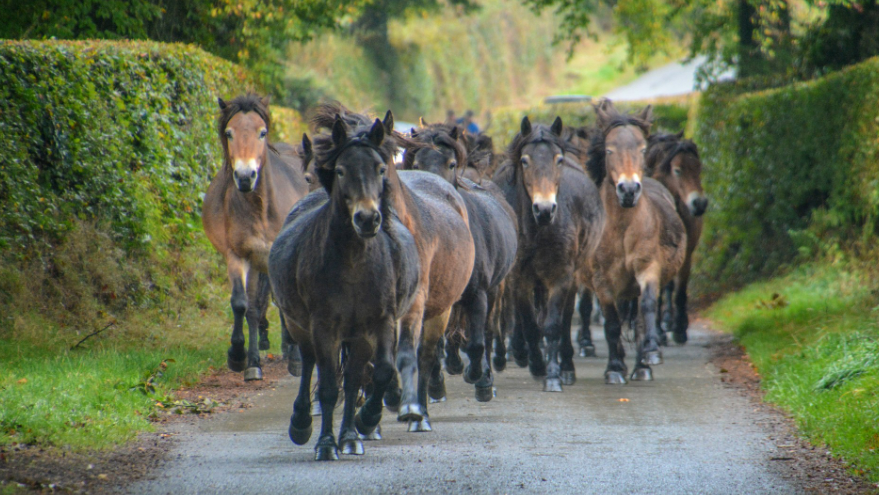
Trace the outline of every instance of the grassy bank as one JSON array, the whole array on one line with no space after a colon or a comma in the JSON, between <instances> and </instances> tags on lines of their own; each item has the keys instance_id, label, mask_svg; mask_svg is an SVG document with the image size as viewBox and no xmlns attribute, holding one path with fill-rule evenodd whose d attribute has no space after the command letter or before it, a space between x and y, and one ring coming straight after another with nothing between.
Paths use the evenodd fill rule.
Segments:
<instances>
[{"instance_id":1,"label":"grassy bank","mask_svg":"<svg viewBox=\"0 0 879 495\"><path fill-rule=\"evenodd\" d=\"M879 379L879 278L874 270L850 265L811 264L799 268L787 275L767 281L754 283L735 293L726 296L711 307L706 315L725 330L734 334L745 347L762 378L762 387L767 391L766 400L783 408L794 418L802 434L815 445L825 446L874 482L879 480Z\"/></svg>"}]
</instances>

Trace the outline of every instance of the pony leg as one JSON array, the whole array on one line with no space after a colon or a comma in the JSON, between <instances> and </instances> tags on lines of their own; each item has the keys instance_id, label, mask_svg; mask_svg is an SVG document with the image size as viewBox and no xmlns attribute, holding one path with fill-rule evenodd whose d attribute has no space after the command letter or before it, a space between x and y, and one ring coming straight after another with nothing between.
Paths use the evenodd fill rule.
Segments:
<instances>
[{"instance_id":1,"label":"pony leg","mask_svg":"<svg viewBox=\"0 0 879 495\"><path fill-rule=\"evenodd\" d=\"M687 332L689 324L687 306L688 298L687 293L687 289L690 272L690 259L686 259L684 264L679 272L677 277L678 281L676 289L675 300L675 318L673 327L673 337L676 343L683 344L687 342L688 338Z\"/></svg>"},{"instance_id":2,"label":"pony leg","mask_svg":"<svg viewBox=\"0 0 879 495\"><path fill-rule=\"evenodd\" d=\"M243 327L246 312L248 308L248 301L246 289L246 281L249 271L247 262L230 253L227 257L227 266L229 279L232 287L232 293L230 303L233 313L234 321L230 344L227 354L227 364L230 370L237 372L244 371L247 363L247 355L244 348L245 342Z\"/></svg>"},{"instance_id":3,"label":"pony leg","mask_svg":"<svg viewBox=\"0 0 879 495\"><path fill-rule=\"evenodd\" d=\"M448 325L451 312L451 307L438 316L424 322L417 355L419 368L418 377L417 399L423 413L423 419L409 421L409 432L432 432L428 412L428 396L427 392L429 380L433 369L436 364L436 357L435 348L439 340L444 334Z\"/></svg>"},{"instance_id":4,"label":"pony leg","mask_svg":"<svg viewBox=\"0 0 879 495\"><path fill-rule=\"evenodd\" d=\"M289 435L292 441L298 445L304 445L310 439L312 432L311 397L311 381L315 363L315 356L313 351L310 346L302 345L302 359L301 361L302 369L299 389L297 397L294 402L293 413L290 420Z\"/></svg>"},{"instance_id":5,"label":"pony leg","mask_svg":"<svg viewBox=\"0 0 879 495\"><path fill-rule=\"evenodd\" d=\"M582 357L591 357L595 356L595 347L592 341L591 332L590 328L593 310L593 293L587 289L583 288L580 292L580 299L577 308L580 316L581 326L578 333L579 355Z\"/></svg>"},{"instance_id":6,"label":"pony leg","mask_svg":"<svg viewBox=\"0 0 879 495\"><path fill-rule=\"evenodd\" d=\"M268 286L262 284L261 277L267 281L267 277L257 272L254 268L250 268L248 275L248 282L245 287L247 296L248 304L245 315L248 327L247 358L247 367L244 374L245 381L262 380L263 376L261 368L259 349L259 332L260 322L264 317L263 306L267 303L268 293Z\"/></svg>"},{"instance_id":7,"label":"pony leg","mask_svg":"<svg viewBox=\"0 0 879 495\"><path fill-rule=\"evenodd\" d=\"M472 299L461 309L466 312L467 324L466 332L468 341L466 349L470 362L464 372L464 378L467 383L474 384L482 377L483 371L482 359L485 351L485 330L488 313L488 296L485 290L477 290Z\"/></svg>"},{"instance_id":8,"label":"pony leg","mask_svg":"<svg viewBox=\"0 0 879 495\"><path fill-rule=\"evenodd\" d=\"M460 304L453 305L452 314L450 319L453 332L445 337L445 355L446 371L451 375L458 375L462 373L464 369L464 365L460 357L459 352L461 342L461 338L458 331L463 322L463 309Z\"/></svg>"},{"instance_id":9,"label":"pony leg","mask_svg":"<svg viewBox=\"0 0 879 495\"><path fill-rule=\"evenodd\" d=\"M396 363L399 374L401 389L401 401L397 419L402 422L421 421L424 416L424 411L418 401L418 395L416 377L417 368L416 343L421 341L423 308L426 295L420 294L407 315L401 321L397 349Z\"/></svg>"},{"instance_id":10,"label":"pony leg","mask_svg":"<svg viewBox=\"0 0 879 495\"><path fill-rule=\"evenodd\" d=\"M659 284L655 278L645 277L638 281L642 287L639 301L639 331L642 327L645 332L636 331L637 354L635 370L633 372L632 379L639 380L652 380L652 371L650 371L650 365L662 364L662 357L658 342L657 317L658 304L657 299Z\"/></svg>"},{"instance_id":11,"label":"pony leg","mask_svg":"<svg viewBox=\"0 0 879 495\"><path fill-rule=\"evenodd\" d=\"M522 327L522 333L527 344L528 352L528 364L531 375L536 378L543 377L547 374L546 364L540 348L540 341L542 337L538 323L535 314L535 309L532 301L527 298L520 298L519 303L519 314Z\"/></svg>"},{"instance_id":12,"label":"pony leg","mask_svg":"<svg viewBox=\"0 0 879 495\"><path fill-rule=\"evenodd\" d=\"M571 335L571 330L577 292L575 287L568 291L567 301L565 301L562 325L560 348L559 350L562 385L573 385L576 380L575 368L573 360L574 350Z\"/></svg>"},{"instance_id":13,"label":"pony leg","mask_svg":"<svg viewBox=\"0 0 879 495\"><path fill-rule=\"evenodd\" d=\"M318 397L321 408L321 432L315 448L315 460L319 461L332 460L338 460L339 451L333 433L333 413L339 394L337 372L339 365L339 345L335 342L315 342L315 348L318 370ZM312 335L316 335L315 328L316 324L312 323Z\"/></svg>"},{"instance_id":14,"label":"pony leg","mask_svg":"<svg viewBox=\"0 0 879 495\"><path fill-rule=\"evenodd\" d=\"M389 387L394 383L396 376L396 370L394 369L395 325L392 320L383 323L384 327L378 336L374 361L373 380L373 389L366 401L354 418L356 430L367 439L374 440L381 439L380 433L377 429L382 417L382 401Z\"/></svg>"},{"instance_id":15,"label":"pony leg","mask_svg":"<svg viewBox=\"0 0 879 495\"><path fill-rule=\"evenodd\" d=\"M441 363L445 354L443 349L444 347L444 339L440 338L437 342L436 349L436 358L435 363L432 369L428 387L428 393L431 403L438 402L442 402L446 400L446 389L444 380L444 376Z\"/></svg>"},{"instance_id":16,"label":"pony leg","mask_svg":"<svg viewBox=\"0 0 879 495\"><path fill-rule=\"evenodd\" d=\"M495 314L497 312L497 325L495 329L495 354L492 361L495 371L500 372L506 368L507 360L506 336L512 334L515 323L515 310L510 298L508 286L508 282L505 282L496 302Z\"/></svg>"},{"instance_id":17,"label":"pony leg","mask_svg":"<svg viewBox=\"0 0 879 495\"><path fill-rule=\"evenodd\" d=\"M604 327L606 340L609 348L608 363L605 373L605 382L608 384L625 384L627 369L624 362L625 352L621 339L622 327L619 314L612 297L603 296L600 300L605 319L605 323Z\"/></svg>"},{"instance_id":18,"label":"pony leg","mask_svg":"<svg viewBox=\"0 0 879 495\"><path fill-rule=\"evenodd\" d=\"M517 303L514 309L516 316L513 323L513 331L510 340L511 354L517 366L524 367L528 365L528 355L523 322L524 317Z\"/></svg>"},{"instance_id":19,"label":"pony leg","mask_svg":"<svg viewBox=\"0 0 879 495\"><path fill-rule=\"evenodd\" d=\"M493 397L493 378L490 364L491 358L492 341L497 331L497 325L495 324L494 311L498 297L498 290L495 288L490 290L486 293L487 311L485 320L483 354L479 356L477 361L482 369L482 376L475 384L476 399L480 402L489 402ZM471 359L471 367L475 361Z\"/></svg>"},{"instance_id":20,"label":"pony leg","mask_svg":"<svg viewBox=\"0 0 879 495\"><path fill-rule=\"evenodd\" d=\"M303 362L300 349L287 328L286 322L282 314L280 315L281 327L282 347L283 357L287 364L288 373L293 376L301 376L302 372Z\"/></svg>"},{"instance_id":21,"label":"pony leg","mask_svg":"<svg viewBox=\"0 0 879 495\"><path fill-rule=\"evenodd\" d=\"M258 349L261 351L266 351L270 349L270 343L268 335L268 331L269 323L266 316L270 300L271 291L269 277L264 273L258 274L258 283L257 304L259 315L258 332L259 330L259 340Z\"/></svg>"},{"instance_id":22,"label":"pony leg","mask_svg":"<svg viewBox=\"0 0 879 495\"><path fill-rule=\"evenodd\" d=\"M339 436L339 448L342 454L353 455L363 455L364 451L363 445L359 435L356 430L354 419L357 397L362 385L365 367L373 353L372 346L364 339L347 343L347 353L344 371L344 396L345 400Z\"/></svg>"},{"instance_id":23,"label":"pony leg","mask_svg":"<svg viewBox=\"0 0 879 495\"><path fill-rule=\"evenodd\" d=\"M541 324L546 338L548 358L546 368L546 377L544 381L544 392L562 392L561 369L559 361L559 355L562 337L565 326L565 322L570 290L563 286L552 291L542 318ZM566 330L570 331L569 325Z\"/></svg>"},{"instance_id":24,"label":"pony leg","mask_svg":"<svg viewBox=\"0 0 879 495\"><path fill-rule=\"evenodd\" d=\"M668 341L667 332L671 330L673 325L674 306L673 305L673 295L675 284L673 281L667 284L662 289L659 294L658 306L660 309L657 316L658 320L658 326L659 342L661 346L668 346Z\"/></svg>"}]
</instances>

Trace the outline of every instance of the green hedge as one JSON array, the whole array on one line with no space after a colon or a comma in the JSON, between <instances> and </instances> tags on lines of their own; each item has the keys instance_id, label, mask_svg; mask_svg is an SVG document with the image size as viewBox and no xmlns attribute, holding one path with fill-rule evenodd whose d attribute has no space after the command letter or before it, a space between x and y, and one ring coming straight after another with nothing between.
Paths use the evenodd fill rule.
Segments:
<instances>
[{"instance_id":1,"label":"green hedge","mask_svg":"<svg viewBox=\"0 0 879 495\"><path fill-rule=\"evenodd\" d=\"M711 201L697 267L701 288L714 290L737 285L772 273L801 253L807 255L848 243L860 236L868 239L873 232L879 207L879 58L871 60L817 80L759 92L739 94L740 85L719 85L706 92L700 102L695 136L704 162L703 182Z\"/></svg>"},{"instance_id":2,"label":"green hedge","mask_svg":"<svg viewBox=\"0 0 879 495\"><path fill-rule=\"evenodd\" d=\"M20 42L0 41L0 198L0 250L22 259L59 242L78 220L103 225L126 250L157 246L174 239L186 240L191 232L200 230L200 198L222 157L215 129L216 96L230 98L254 86L254 82L240 67L188 45L143 42L69 41Z\"/></svg>"},{"instance_id":3,"label":"green hedge","mask_svg":"<svg viewBox=\"0 0 879 495\"><path fill-rule=\"evenodd\" d=\"M565 125L574 126L590 126L595 124L595 113L590 104L576 103L541 105L529 108L504 108L497 111L493 114L491 127L487 132L494 138L496 146L506 146L519 130L522 118L527 115L532 122L552 123L556 116L561 116ZM677 98L655 102L619 102L614 105L622 111L630 111L639 110L648 104L652 104L655 120L654 129L658 129L668 132L677 132L684 129L687 125L690 104L687 98Z\"/></svg>"}]
</instances>

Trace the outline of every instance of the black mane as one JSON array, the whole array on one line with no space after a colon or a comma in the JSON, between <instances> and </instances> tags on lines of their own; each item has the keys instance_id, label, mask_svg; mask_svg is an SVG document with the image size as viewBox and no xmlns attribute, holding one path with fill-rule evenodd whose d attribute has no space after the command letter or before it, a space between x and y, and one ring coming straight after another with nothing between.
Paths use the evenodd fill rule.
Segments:
<instances>
[{"instance_id":1,"label":"black mane","mask_svg":"<svg viewBox=\"0 0 879 495\"><path fill-rule=\"evenodd\" d=\"M224 165L230 165L230 159L228 147L228 139L225 133L226 128L231 119L237 114L243 112L255 112L265 123L267 131L271 134L271 122L269 110L267 104L268 100L254 93L247 93L247 94L239 96L228 102L224 102L222 99L218 100L220 105L220 113L217 121L218 131L222 146L224 155ZM266 136L266 142L271 151L277 152Z\"/></svg>"},{"instance_id":2,"label":"black mane","mask_svg":"<svg viewBox=\"0 0 879 495\"><path fill-rule=\"evenodd\" d=\"M652 135L648 138L648 150L646 160L647 169L650 175L658 168L666 171L670 168L672 159L679 154L684 153L690 154L699 159L698 149L696 145L692 140L686 139L681 139L682 134L658 134Z\"/></svg>"}]
</instances>

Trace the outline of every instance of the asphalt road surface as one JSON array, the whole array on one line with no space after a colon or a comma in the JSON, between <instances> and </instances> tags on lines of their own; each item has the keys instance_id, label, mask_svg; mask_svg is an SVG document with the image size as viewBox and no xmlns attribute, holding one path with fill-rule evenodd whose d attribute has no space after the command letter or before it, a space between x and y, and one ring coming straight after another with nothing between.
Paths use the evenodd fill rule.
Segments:
<instances>
[{"instance_id":1,"label":"asphalt road surface","mask_svg":"<svg viewBox=\"0 0 879 495\"><path fill-rule=\"evenodd\" d=\"M542 393L542 384L511 362L506 372L496 375L497 397L489 403L476 403L472 388L458 376L446 378L449 401L430 405L433 433L412 433L387 410L382 422L383 441L365 442L364 456L344 456L337 462L315 462L313 448L318 435L319 419L315 417L315 432L308 446L295 446L288 438L287 429L299 378L284 379L274 390L253 398L254 408L176 428L180 442L168 463L151 477L125 490L136 494L281 494L510 493L692 494L799 493L803 490L782 474L771 459L779 454L764 426L767 414L755 411L748 398L722 385L719 372L710 362L706 345L719 336L697 324L687 345L664 349L665 364L654 367L655 381L616 386L605 385L602 378L607 354L600 328L592 327L599 358L576 358L577 382L560 393ZM632 368L632 351L626 361Z\"/></svg>"}]
</instances>

